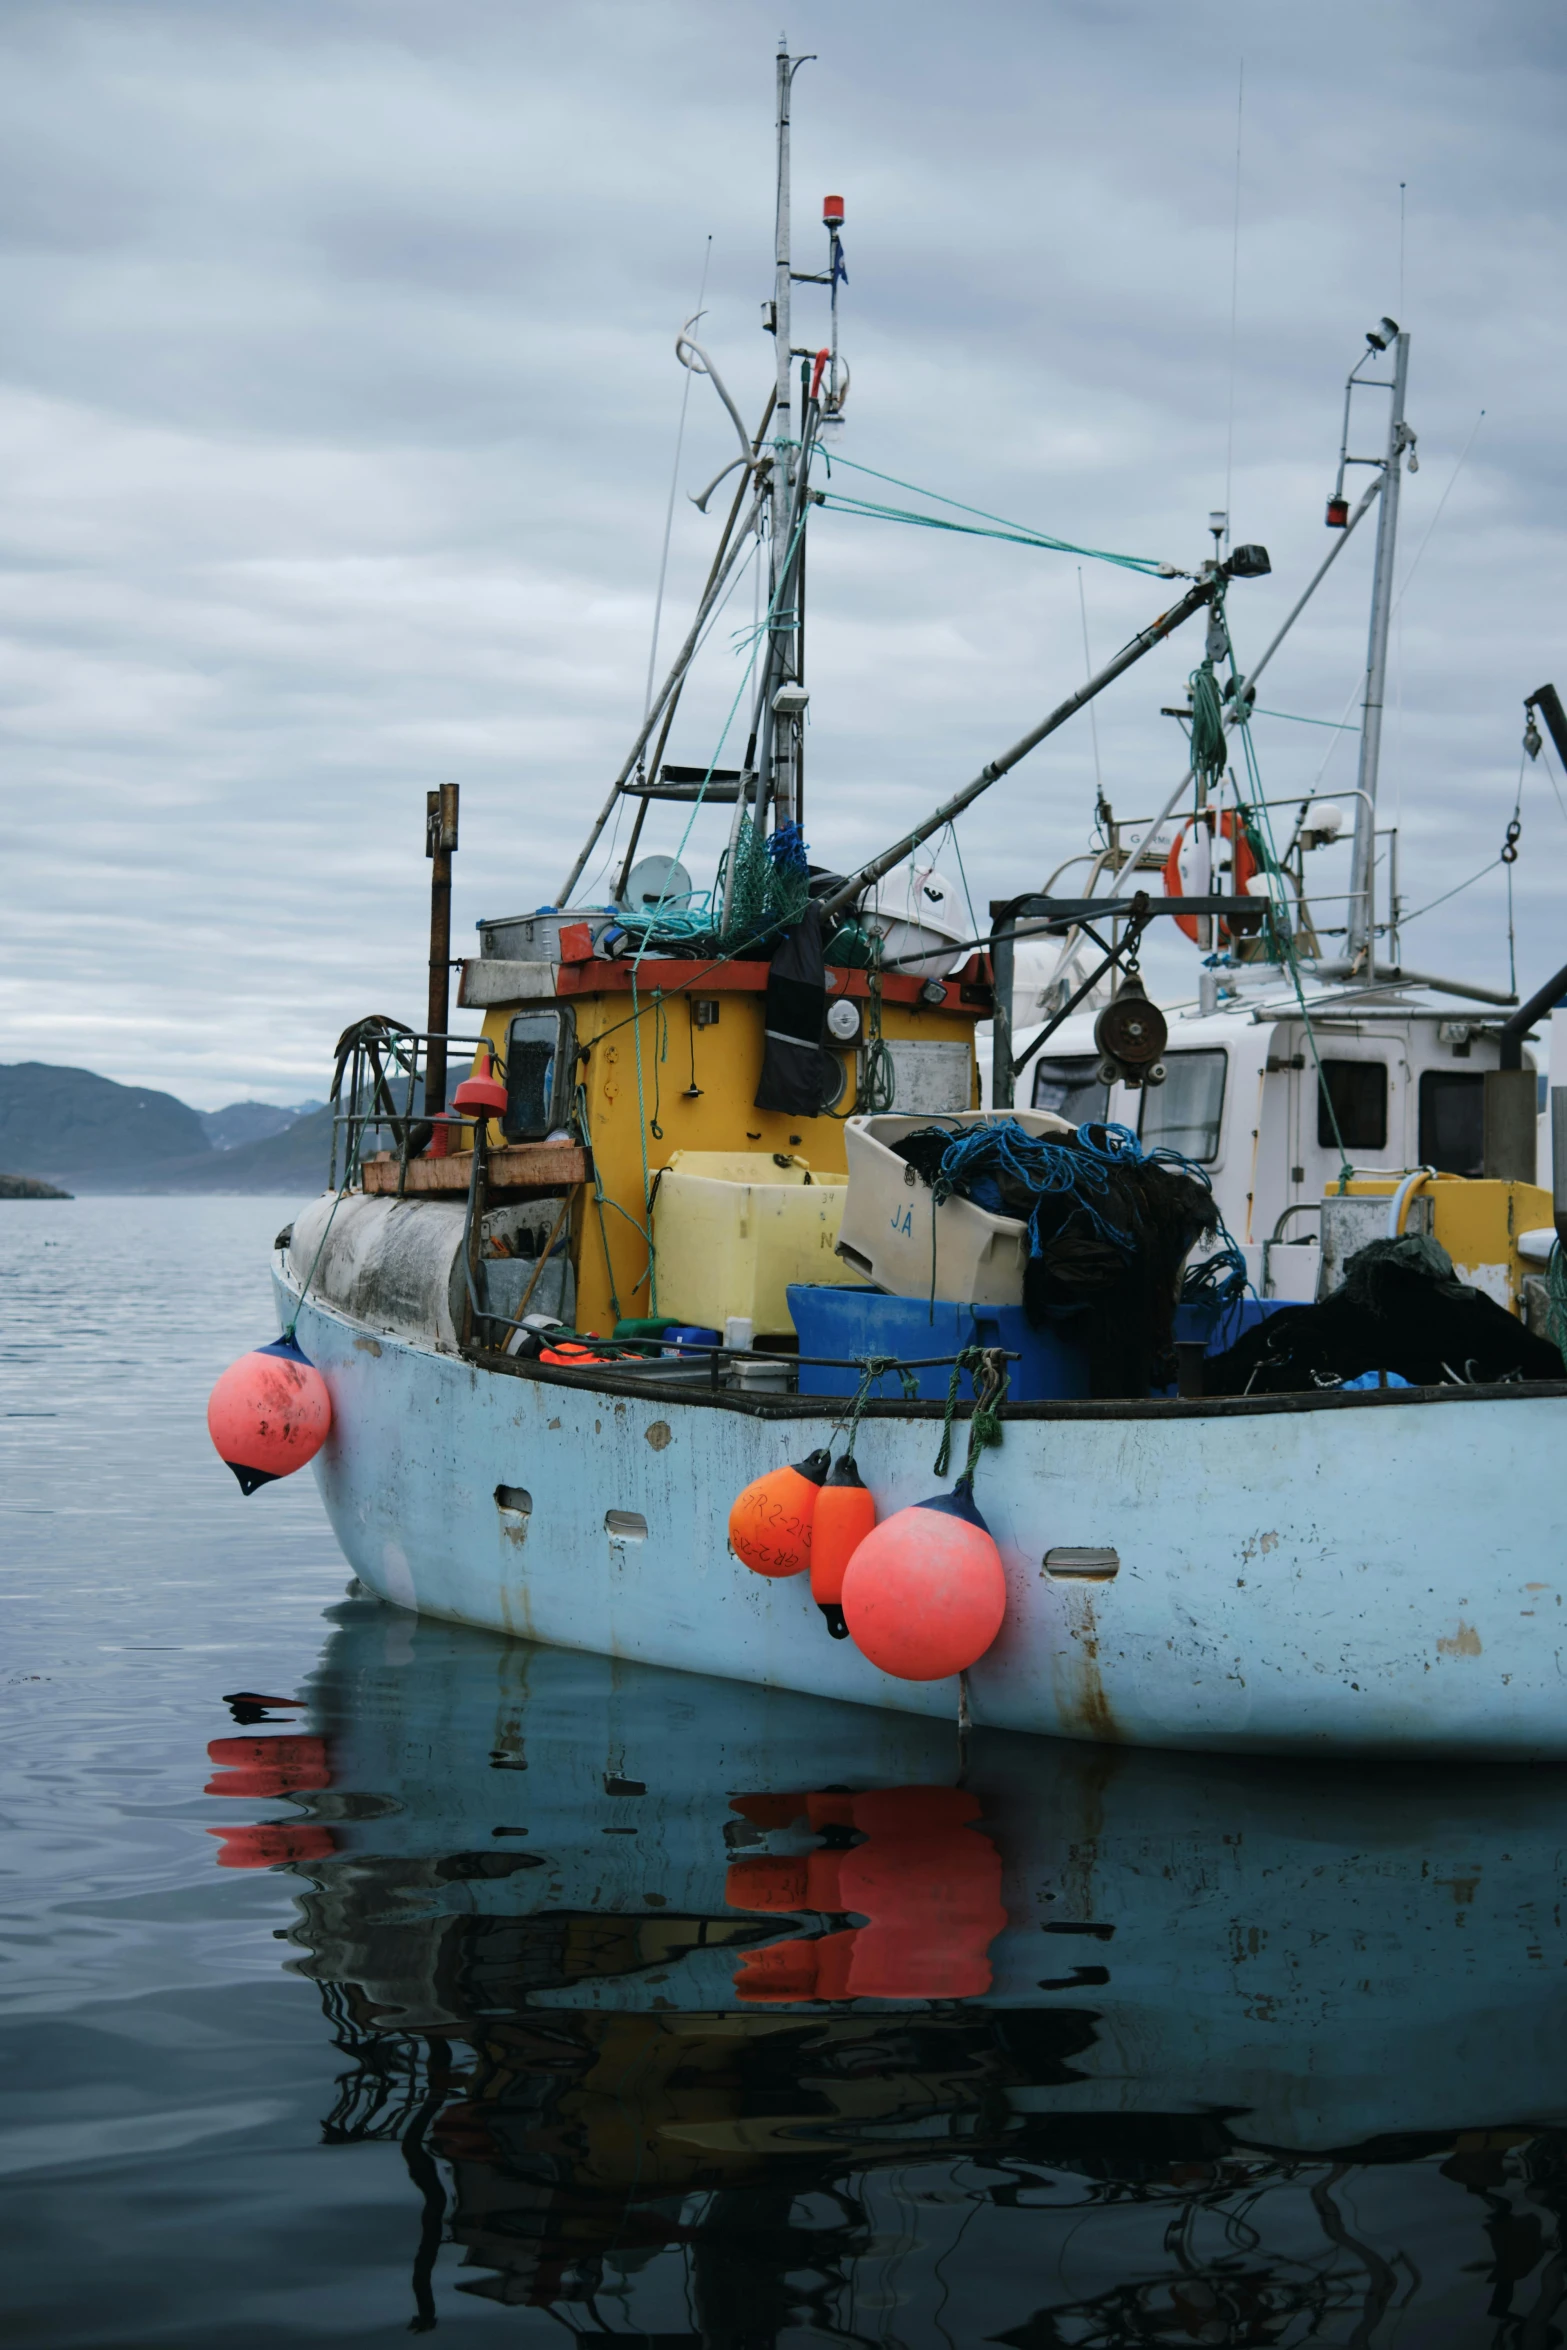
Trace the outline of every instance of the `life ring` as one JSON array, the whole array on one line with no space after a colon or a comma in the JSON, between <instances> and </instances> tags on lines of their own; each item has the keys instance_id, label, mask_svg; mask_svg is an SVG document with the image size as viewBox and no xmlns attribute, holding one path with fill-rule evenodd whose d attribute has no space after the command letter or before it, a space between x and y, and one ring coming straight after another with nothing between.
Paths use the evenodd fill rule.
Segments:
<instances>
[{"instance_id":1,"label":"life ring","mask_svg":"<svg viewBox=\"0 0 1567 2350\"><path fill-rule=\"evenodd\" d=\"M1225 894L1246 895L1250 881L1261 869L1249 843L1245 826L1237 811L1227 810L1219 818L1219 834L1231 844L1231 889ZM1185 894L1180 861L1187 834L1204 821L1212 833L1214 816L1211 811L1188 818L1178 831L1162 871L1165 896L1179 898ZM1194 943L1199 943L1199 916L1175 915L1176 926ZM1229 923L1219 920L1219 935L1227 940L1233 935Z\"/></svg>"}]
</instances>

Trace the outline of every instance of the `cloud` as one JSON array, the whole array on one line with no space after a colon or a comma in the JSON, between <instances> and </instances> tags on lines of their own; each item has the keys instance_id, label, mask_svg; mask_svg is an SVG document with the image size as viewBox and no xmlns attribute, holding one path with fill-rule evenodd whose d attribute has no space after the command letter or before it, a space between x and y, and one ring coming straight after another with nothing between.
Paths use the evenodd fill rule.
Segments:
<instances>
[{"instance_id":1,"label":"cloud","mask_svg":"<svg viewBox=\"0 0 1567 2350\"><path fill-rule=\"evenodd\" d=\"M0 939L0 1057L73 1060L198 1101L317 1093L336 1030L370 1008L417 1017L423 1002L423 790L450 775L464 786L457 925L550 898L639 718L681 379L671 350L712 244L703 332L745 412L760 412L772 360L757 308L769 288L773 16L745 0L641 0L579 6L139 0L138 6L12 6L0 79L0 296L9 325L0 431L13 463L0 517L0 698L11 891ZM810 265L822 189L849 199L844 337L856 370L845 456L1085 544L1193 562L1227 478L1236 534L1269 544L1275 576L1232 599L1242 654L1265 642L1322 552L1344 374L1372 317L1397 310L1414 331L1410 405L1423 463L1408 487L1383 783L1409 902L1437 896L1499 847L1517 780L1521 696L1567 662L1562 646L1563 36L1553 11L1197 5L802 5L787 13L794 48L820 52L796 83L795 233ZM1033 723L1082 674L1083 622L1076 560L824 514L812 535L808 833L823 862L871 850ZM976 901L1042 879L1084 839L1095 785L1092 740L1081 719L975 809L962 844ZM1322 720L1350 716L1363 653L1370 532L1363 532L1270 673L1264 705ZM1151 812L1179 770L1169 704L1202 648L1188 631L1099 705L1099 766L1118 811ZM1533 770L1515 892L1525 984L1560 959L1551 883L1565 819ZM1409 932L1412 962L1505 981L1500 874ZM671 756L706 760L734 694L750 586L738 590L685 700ZM1269 791L1352 784L1356 737L1271 719L1257 728ZM1085 562L1086 624L1100 658L1158 608L1154 582ZM678 497L663 645L674 650L714 532ZM699 487L733 446L716 400L695 386L680 483ZM1237 73L1246 56L1235 340L1230 335ZM715 815L694 830L687 860L705 883L723 830ZM660 812L646 845L673 849L684 818ZM819 296L801 290L800 335L818 333ZM1408 209L1400 295L1399 181Z\"/></svg>"}]
</instances>

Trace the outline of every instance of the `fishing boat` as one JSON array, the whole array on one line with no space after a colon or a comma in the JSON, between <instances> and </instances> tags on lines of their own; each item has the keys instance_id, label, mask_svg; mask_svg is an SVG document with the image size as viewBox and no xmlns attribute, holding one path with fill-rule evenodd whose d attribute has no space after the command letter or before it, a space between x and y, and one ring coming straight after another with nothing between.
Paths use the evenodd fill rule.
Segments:
<instances>
[{"instance_id":1,"label":"fishing boat","mask_svg":"<svg viewBox=\"0 0 1567 2350\"><path fill-rule=\"evenodd\" d=\"M804 559L813 513L872 502L837 490L825 453L849 392L838 336L844 204L825 200L826 266L796 271L790 239L789 99L799 61L779 50L773 389L753 433L688 325L678 353L717 390L737 430L736 484L693 622L571 870L548 905L482 923L453 1024L447 992L457 787L430 793L431 988L425 1029L361 1020L339 1046L331 1187L281 1234L273 1269L286 1338L320 1384L316 1472L336 1537L365 1587L393 1605L557 1646L969 1724L1132 1745L1326 1754L1567 1758L1566 1504L1549 1472L1567 1384L1544 1329L1557 1209L1535 1181L1536 1083L1526 1039L1567 988L1564 972L1524 1004L1378 960L1376 766L1400 475L1415 446L1403 414L1409 336L1382 320L1351 385L1388 395L1389 422L1365 497L1329 508L1336 542L1291 620L1373 507L1377 553L1344 953L1325 958L1312 932L1299 861L1332 821L1310 808L1281 852L1248 751L1255 682L1235 661L1226 611L1269 558L1224 536L1191 571L1147 560L1171 599L1115 656L927 817L849 874L812 868L804 844ZM1087 892L1015 897L967 936L928 846L1099 693L1201 615L1182 784L1139 836L1112 830ZM1322 1296L1389 1237L1502 1331L1411 1378L1390 1361L1289 1380L1266 1333L1238 1385L1233 1327ZM1154 1329L1122 1330L1022 1311L1040 1249L1039 1199L1063 1182L1099 1252L1137 1250L1096 1201L1138 1183L1145 1203L1208 1199L1173 1356L1164 1275L1145 1284ZM738 764L665 759L689 666L748 558L766 567ZM804 1552L736 1556L731 1503L792 1473L802 1526L841 1438L877 1524L825 1591ZM899 1600L911 1559L945 1543L971 1560L989 1629L957 1669ZM1167 1018L1141 985L1137 947L1155 920L1189 924L1204 962L1196 1005ZM1044 935L1068 954L1040 1022L1016 1021L1017 946ZM727 831L713 888L698 893L681 858L714 808ZM790 302L802 282L827 296L828 340L796 346ZM633 819L603 902L580 893L612 822ZM1145 1372L1108 1389L1092 1345L1108 1333ZM1036 1183L1031 1220L965 1169ZM676 853L637 853L656 810L681 823ZM274 1472L229 1448L242 1483Z\"/></svg>"}]
</instances>

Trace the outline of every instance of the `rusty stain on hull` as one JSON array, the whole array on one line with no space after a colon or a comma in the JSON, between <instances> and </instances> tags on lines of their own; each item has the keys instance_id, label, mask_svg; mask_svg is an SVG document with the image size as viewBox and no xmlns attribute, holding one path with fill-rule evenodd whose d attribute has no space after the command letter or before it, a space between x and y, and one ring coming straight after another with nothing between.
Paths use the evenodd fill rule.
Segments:
<instances>
[{"instance_id":1,"label":"rusty stain on hull","mask_svg":"<svg viewBox=\"0 0 1567 2350\"><path fill-rule=\"evenodd\" d=\"M1436 1644L1439 1655L1453 1656L1476 1657L1482 1654L1482 1644L1477 1630L1460 1618L1457 1633L1451 1637L1439 1637Z\"/></svg>"},{"instance_id":2,"label":"rusty stain on hull","mask_svg":"<svg viewBox=\"0 0 1567 2350\"><path fill-rule=\"evenodd\" d=\"M1071 1684L1062 1700L1063 1726L1068 1734L1108 1743L1118 1742L1120 1734L1104 1687L1099 1665L1099 1641L1093 1591L1080 1585L1072 1590L1066 1629L1075 1651L1066 1660Z\"/></svg>"}]
</instances>

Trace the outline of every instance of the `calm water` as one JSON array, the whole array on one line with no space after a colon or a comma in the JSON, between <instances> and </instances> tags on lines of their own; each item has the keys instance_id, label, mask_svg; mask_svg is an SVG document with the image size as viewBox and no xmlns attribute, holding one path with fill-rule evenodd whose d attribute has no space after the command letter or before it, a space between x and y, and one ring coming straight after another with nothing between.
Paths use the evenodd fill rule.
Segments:
<instances>
[{"instance_id":1,"label":"calm water","mask_svg":"<svg viewBox=\"0 0 1567 2350\"><path fill-rule=\"evenodd\" d=\"M308 1480L242 1498L207 1446L201 1408L215 1372L274 1327L263 1267L285 1205L131 1200L0 1204L0 1502L4 1515L4 2115L9 2341L25 2345L390 2343L431 2328L506 2345L614 2335L655 2346L1296 2344L1553 2346L1567 2336L1567 1775L1314 1772L979 1738L960 1787L955 1740L933 1726L507 1644L355 1598ZM232 1709L235 1691L305 1703Z\"/></svg>"}]
</instances>

